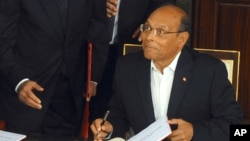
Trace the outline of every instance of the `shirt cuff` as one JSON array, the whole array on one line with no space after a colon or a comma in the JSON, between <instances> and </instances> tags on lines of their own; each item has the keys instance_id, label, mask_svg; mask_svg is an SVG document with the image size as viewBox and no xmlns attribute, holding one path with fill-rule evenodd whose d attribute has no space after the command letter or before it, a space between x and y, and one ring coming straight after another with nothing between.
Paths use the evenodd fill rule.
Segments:
<instances>
[{"instance_id":1,"label":"shirt cuff","mask_svg":"<svg viewBox=\"0 0 250 141\"><path fill-rule=\"evenodd\" d=\"M93 83L97 86L98 83L94 81L90 81Z\"/></svg>"},{"instance_id":2,"label":"shirt cuff","mask_svg":"<svg viewBox=\"0 0 250 141\"><path fill-rule=\"evenodd\" d=\"M24 82L29 80L30 79L26 78L22 80L16 85L15 90L16 94L17 92L17 91L20 85Z\"/></svg>"},{"instance_id":3,"label":"shirt cuff","mask_svg":"<svg viewBox=\"0 0 250 141\"><path fill-rule=\"evenodd\" d=\"M104 139L107 140L111 138L113 131L106 137L102 139Z\"/></svg>"}]
</instances>

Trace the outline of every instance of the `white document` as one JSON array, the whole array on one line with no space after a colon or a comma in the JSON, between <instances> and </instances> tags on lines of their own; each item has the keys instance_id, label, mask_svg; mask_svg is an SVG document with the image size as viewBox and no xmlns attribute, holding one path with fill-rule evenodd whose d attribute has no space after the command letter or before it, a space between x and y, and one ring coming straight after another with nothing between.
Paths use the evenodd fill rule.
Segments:
<instances>
[{"instance_id":1,"label":"white document","mask_svg":"<svg viewBox=\"0 0 250 141\"><path fill-rule=\"evenodd\" d=\"M20 141L25 138L26 138L26 135L16 133L4 131L0 130L0 141Z\"/></svg>"},{"instance_id":2,"label":"white document","mask_svg":"<svg viewBox=\"0 0 250 141\"><path fill-rule=\"evenodd\" d=\"M169 135L170 135L172 131L171 130L170 125L166 122L168 121L167 117L162 117L160 118L143 130L129 139L127 140L130 141L160 141L167 137Z\"/></svg>"},{"instance_id":3,"label":"white document","mask_svg":"<svg viewBox=\"0 0 250 141\"><path fill-rule=\"evenodd\" d=\"M113 138L107 141L125 141L125 139L118 137L114 137L116 138Z\"/></svg>"}]
</instances>

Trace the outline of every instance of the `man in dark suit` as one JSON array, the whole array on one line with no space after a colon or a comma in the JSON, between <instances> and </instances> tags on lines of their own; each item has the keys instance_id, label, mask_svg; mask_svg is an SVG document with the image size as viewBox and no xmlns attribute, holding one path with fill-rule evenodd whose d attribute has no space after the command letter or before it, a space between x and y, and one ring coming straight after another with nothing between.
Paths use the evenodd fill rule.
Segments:
<instances>
[{"instance_id":1,"label":"man in dark suit","mask_svg":"<svg viewBox=\"0 0 250 141\"><path fill-rule=\"evenodd\" d=\"M141 23L144 23L149 14L157 7L165 3L170 3L174 4L176 0L107 0L107 11L108 23L109 25L107 29L111 29L109 30L107 36L101 38L108 38L109 46L107 46L109 49L108 57L102 81L98 84L97 95L93 100L95 103L94 105L96 110L97 116L103 115L106 110L106 106L112 95L112 89L113 79L117 58L122 55L123 45L125 43L138 43L138 39L136 35L139 34L139 27ZM112 21L111 23L111 19L113 19Z\"/></svg>"},{"instance_id":2,"label":"man in dark suit","mask_svg":"<svg viewBox=\"0 0 250 141\"><path fill-rule=\"evenodd\" d=\"M212 141L229 141L229 128L230 124L240 124L242 120L242 112L238 103L236 102L234 90L227 76L227 71L225 65L219 60L210 56L200 53L185 45L189 37L190 20L185 12L179 7L172 5L167 5L161 7L152 13L147 20L141 27L141 35L143 52L136 53L128 55L119 59L117 64L114 85L114 95L111 100L109 109L110 113L108 119L103 126L100 125L102 118L97 119L92 123L91 128L96 140L100 139L111 133L111 137L123 137L130 126L136 135L156 120L162 117L167 116L169 120L165 122L175 128L169 136L165 140Z\"/></svg>"},{"instance_id":3,"label":"man in dark suit","mask_svg":"<svg viewBox=\"0 0 250 141\"><path fill-rule=\"evenodd\" d=\"M1 101L4 111L4 117L7 124L7 130L22 133L38 133L68 135L78 135L81 124L82 114L84 102L84 92L86 73L87 39L89 25L94 32L99 27L92 27L90 18L106 17L105 13L106 9L98 6L105 4L105 1L95 0L69 0L65 1L55 0L2 0L0 3L0 70L4 77L1 84ZM102 52L97 48L93 48L93 60L99 57L95 52ZM101 74L99 71L97 75L93 74L92 80L97 82ZM103 56L97 63L101 64L106 61ZM94 36L89 36L91 41L98 42L97 40L92 40ZM99 10L99 12L93 13L94 9ZM93 82L93 88L93 92L95 87ZM99 23L99 26L105 26ZM103 69L99 68L100 72Z\"/></svg>"}]
</instances>

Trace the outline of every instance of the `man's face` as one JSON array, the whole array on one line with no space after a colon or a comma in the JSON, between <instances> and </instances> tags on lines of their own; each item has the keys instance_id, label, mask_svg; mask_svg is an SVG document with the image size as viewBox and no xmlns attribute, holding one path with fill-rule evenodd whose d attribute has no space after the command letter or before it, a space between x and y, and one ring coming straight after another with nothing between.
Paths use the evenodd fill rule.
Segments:
<instances>
[{"instance_id":1,"label":"man's face","mask_svg":"<svg viewBox=\"0 0 250 141\"><path fill-rule=\"evenodd\" d=\"M174 58L183 47L185 43L183 44L182 33L178 33L180 25L181 13L177 13L179 12L170 8L165 8L156 11L152 13L143 27L145 29L141 34L142 43L144 51L144 56L148 59L153 60L154 62L168 65Z\"/></svg>"}]
</instances>

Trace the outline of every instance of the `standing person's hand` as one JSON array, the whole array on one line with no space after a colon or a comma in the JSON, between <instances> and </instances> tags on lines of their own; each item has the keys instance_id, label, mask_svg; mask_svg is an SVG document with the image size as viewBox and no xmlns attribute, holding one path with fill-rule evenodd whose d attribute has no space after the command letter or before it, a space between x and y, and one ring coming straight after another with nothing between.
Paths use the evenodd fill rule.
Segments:
<instances>
[{"instance_id":1,"label":"standing person's hand","mask_svg":"<svg viewBox=\"0 0 250 141\"><path fill-rule=\"evenodd\" d=\"M116 15L118 11L117 6L118 1L116 0L106 0L106 4L107 8L106 6L107 12L106 16L107 14L107 17L111 17Z\"/></svg>"},{"instance_id":2,"label":"standing person's hand","mask_svg":"<svg viewBox=\"0 0 250 141\"><path fill-rule=\"evenodd\" d=\"M92 81L90 83L90 95L91 97L96 95L97 83L96 83Z\"/></svg>"},{"instance_id":3,"label":"standing person's hand","mask_svg":"<svg viewBox=\"0 0 250 141\"><path fill-rule=\"evenodd\" d=\"M34 90L35 91L41 92L45 90L38 84L34 81L28 80L24 82L19 86L19 87L17 91L18 97L20 101L29 106L36 109L42 109L42 107L41 100L34 94Z\"/></svg>"},{"instance_id":4,"label":"standing person's hand","mask_svg":"<svg viewBox=\"0 0 250 141\"><path fill-rule=\"evenodd\" d=\"M139 42L141 41L140 32L141 34L140 30L140 26L139 28L137 28L132 36L132 38L137 38Z\"/></svg>"}]
</instances>

